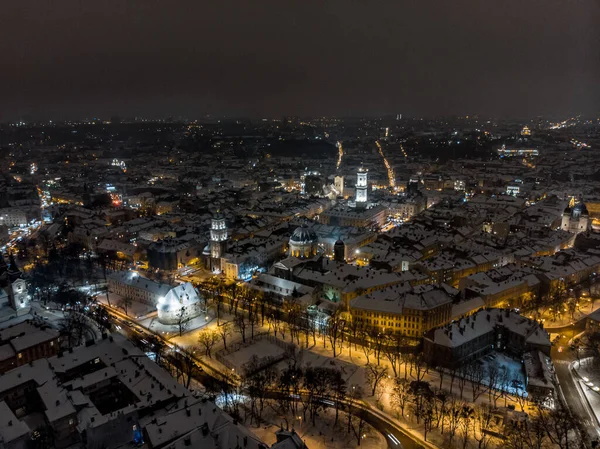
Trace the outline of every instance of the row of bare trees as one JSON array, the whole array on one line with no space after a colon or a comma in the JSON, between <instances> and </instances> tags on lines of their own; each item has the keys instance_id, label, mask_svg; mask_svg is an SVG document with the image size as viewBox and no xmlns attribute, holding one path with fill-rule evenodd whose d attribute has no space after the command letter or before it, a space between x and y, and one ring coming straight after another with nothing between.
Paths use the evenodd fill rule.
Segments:
<instances>
[{"instance_id":1,"label":"row of bare trees","mask_svg":"<svg viewBox=\"0 0 600 449\"><path fill-rule=\"evenodd\" d=\"M288 417L301 415L303 420L315 426L321 411L331 407L335 412L333 426L340 424L340 410L346 410L346 419L343 425L347 433L353 436L359 446L367 428L364 412L347 405L348 401L361 399L364 393L359 385L348 385L341 371L337 368L304 366L298 354L292 354L288 359L288 364L280 371L275 364L270 364L257 356L253 356L243 367L241 389L248 396L247 415L252 425L260 426L264 410L269 407L286 421L286 427L289 427Z\"/></svg>"},{"instance_id":2,"label":"row of bare trees","mask_svg":"<svg viewBox=\"0 0 600 449\"><path fill-rule=\"evenodd\" d=\"M391 397L392 406L398 417L408 418L412 416L418 424L422 424L425 441L432 430L440 433L444 441L444 447L459 447L464 449L474 444L481 449L500 447L515 449L535 448L539 449L552 447L564 449L583 447L587 443L585 430L580 419L561 407L550 409L545 408L539 403L530 415L519 414L509 415L498 412L490 403L476 404L459 399L445 390L430 386L428 382L410 381L397 377L393 382Z\"/></svg>"}]
</instances>

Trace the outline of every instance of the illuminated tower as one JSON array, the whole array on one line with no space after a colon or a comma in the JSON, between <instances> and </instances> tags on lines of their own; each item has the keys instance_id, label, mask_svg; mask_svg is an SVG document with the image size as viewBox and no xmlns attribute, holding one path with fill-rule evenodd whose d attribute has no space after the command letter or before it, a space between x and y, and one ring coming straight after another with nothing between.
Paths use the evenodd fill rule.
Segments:
<instances>
[{"instance_id":1,"label":"illuminated tower","mask_svg":"<svg viewBox=\"0 0 600 449\"><path fill-rule=\"evenodd\" d=\"M228 235L228 230L225 221L224 217L218 214L212 220L211 224L210 237L210 253L212 258L216 259L220 259L225 252L226 251L226 247Z\"/></svg>"},{"instance_id":2,"label":"illuminated tower","mask_svg":"<svg viewBox=\"0 0 600 449\"><path fill-rule=\"evenodd\" d=\"M357 179L355 188L356 192L355 196L356 200L356 207L366 207L367 203L367 189L368 185L367 174L368 171L362 167L360 167L357 173Z\"/></svg>"}]
</instances>

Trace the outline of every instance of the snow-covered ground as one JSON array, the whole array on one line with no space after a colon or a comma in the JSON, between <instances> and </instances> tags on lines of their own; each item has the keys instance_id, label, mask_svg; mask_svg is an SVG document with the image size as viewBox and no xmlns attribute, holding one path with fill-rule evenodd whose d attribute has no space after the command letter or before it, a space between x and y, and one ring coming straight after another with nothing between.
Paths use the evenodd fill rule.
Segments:
<instances>
[{"instance_id":1,"label":"snow-covered ground","mask_svg":"<svg viewBox=\"0 0 600 449\"><path fill-rule=\"evenodd\" d=\"M283 355L284 349L266 340L261 339L225 356L226 359L233 364L238 372L241 372L243 365L247 363L253 355L257 355L260 359L267 356L276 357Z\"/></svg>"},{"instance_id":2,"label":"snow-covered ground","mask_svg":"<svg viewBox=\"0 0 600 449\"><path fill-rule=\"evenodd\" d=\"M285 420L287 419L289 430L294 429L300 437L310 449L351 449L359 447L365 449L385 449L388 445L384 436L367 424L363 432L363 437L359 446L352 430L347 434L347 414L340 411L337 425L333 426L335 419L335 409L327 409L320 412L315 427L310 420L307 424L302 418L301 412L296 416L291 415L283 417L277 415L270 409L265 409L263 416L264 423L259 427L251 426L247 423L250 430L259 438L270 446L276 442L276 433L283 424L285 428Z\"/></svg>"},{"instance_id":3,"label":"snow-covered ground","mask_svg":"<svg viewBox=\"0 0 600 449\"><path fill-rule=\"evenodd\" d=\"M521 361L512 358L502 353L494 352L478 360L486 373L489 373L490 365L497 365L500 370L507 373L509 384L503 389L511 394L527 395L526 390L526 379L523 367ZM483 382L486 386L489 384L488 379L484 378Z\"/></svg>"}]
</instances>

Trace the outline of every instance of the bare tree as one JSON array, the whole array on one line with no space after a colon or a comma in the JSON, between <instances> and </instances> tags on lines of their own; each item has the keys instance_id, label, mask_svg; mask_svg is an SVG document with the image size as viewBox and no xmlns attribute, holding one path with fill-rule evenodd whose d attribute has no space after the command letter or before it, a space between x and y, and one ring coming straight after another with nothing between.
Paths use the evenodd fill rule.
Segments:
<instances>
[{"instance_id":1,"label":"bare tree","mask_svg":"<svg viewBox=\"0 0 600 449\"><path fill-rule=\"evenodd\" d=\"M375 329L371 329L370 336L370 340L374 349L377 362L377 365L380 365L380 361L381 355L385 339L383 337L380 332Z\"/></svg>"},{"instance_id":2,"label":"bare tree","mask_svg":"<svg viewBox=\"0 0 600 449\"><path fill-rule=\"evenodd\" d=\"M527 403L527 392L524 390L517 388L515 388L514 396L522 412L523 411L524 411L526 403Z\"/></svg>"},{"instance_id":3,"label":"bare tree","mask_svg":"<svg viewBox=\"0 0 600 449\"><path fill-rule=\"evenodd\" d=\"M588 441L586 441L587 435L580 418L572 413L567 409L560 406L551 410L545 410L538 406L538 415L541 425L549 439L552 443L562 449L578 448L587 446Z\"/></svg>"},{"instance_id":4,"label":"bare tree","mask_svg":"<svg viewBox=\"0 0 600 449\"><path fill-rule=\"evenodd\" d=\"M217 325L220 325L221 311L221 310L223 306L224 299L222 295L220 294L215 294L212 301L213 303L213 307L214 307L217 320Z\"/></svg>"},{"instance_id":5,"label":"bare tree","mask_svg":"<svg viewBox=\"0 0 600 449\"><path fill-rule=\"evenodd\" d=\"M471 434L471 430L474 412L472 407L466 406L462 408L462 412L460 416L459 427L462 443L462 449L466 449L469 441L469 435Z\"/></svg>"},{"instance_id":6,"label":"bare tree","mask_svg":"<svg viewBox=\"0 0 600 449\"><path fill-rule=\"evenodd\" d=\"M391 395L391 402L394 407L398 407L400 410L400 415L404 417L405 408L408 403L410 399L410 386L409 382L405 379L396 377L394 381L393 389Z\"/></svg>"},{"instance_id":7,"label":"bare tree","mask_svg":"<svg viewBox=\"0 0 600 449\"><path fill-rule=\"evenodd\" d=\"M130 306L132 305L133 301L130 296L125 295L127 296L122 297L119 302L119 306L124 310L126 316L127 315L128 317L128 311Z\"/></svg>"},{"instance_id":8,"label":"bare tree","mask_svg":"<svg viewBox=\"0 0 600 449\"><path fill-rule=\"evenodd\" d=\"M384 379L387 375L387 367L382 367L370 364L367 364L366 369L367 367L367 378L371 387L371 396L374 396L376 391L377 387L383 378Z\"/></svg>"},{"instance_id":9,"label":"bare tree","mask_svg":"<svg viewBox=\"0 0 600 449\"><path fill-rule=\"evenodd\" d=\"M494 390L499 383L499 380L501 372L499 365L494 361L487 366L487 370L488 386L487 388L488 392L488 398L491 403L493 397ZM496 402L494 399L494 408L496 408Z\"/></svg>"},{"instance_id":10,"label":"bare tree","mask_svg":"<svg viewBox=\"0 0 600 449\"><path fill-rule=\"evenodd\" d=\"M342 406L345 399L346 398L347 386L346 382L340 370L334 370L331 374L330 382L330 386L331 394L334 400L335 408L335 416L334 427L337 425L339 417L339 410Z\"/></svg>"},{"instance_id":11,"label":"bare tree","mask_svg":"<svg viewBox=\"0 0 600 449\"><path fill-rule=\"evenodd\" d=\"M445 373L445 369L443 366L439 365L435 367L435 370L438 372L440 379L439 389L441 390L443 386L443 381Z\"/></svg>"},{"instance_id":12,"label":"bare tree","mask_svg":"<svg viewBox=\"0 0 600 449\"><path fill-rule=\"evenodd\" d=\"M350 403L354 403L360 400L363 396L363 390L361 386L355 384L350 386L348 390L348 399ZM348 411L347 416L348 416L347 427L347 431L348 435L351 431L354 407L348 407Z\"/></svg>"},{"instance_id":13,"label":"bare tree","mask_svg":"<svg viewBox=\"0 0 600 449\"><path fill-rule=\"evenodd\" d=\"M177 347L173 354L171 361L171 365L175 370L176 379L182 383L187 389L190 386L194 371L196 367L196 363L194 360L192 355L195 350L195 347L189 347L185 350Z\"/></svg>"},{"instance_id":14,"label":"bare tree","mask_svg":"<svg viewBox=\"0 0 600 449\"><path fill-rule=\"evenodd\" d=\"M236 329L240 334L243 343L246 343L246 336L247 326L248 324L246 319L244 315L242 314L238 314L234 319L234 324L236 328Z\"/></svg>"},{"instance_id":15,"label":"bare tree","mask_svg":"<svg viewBox=\"0 0 600 449\"><path fill-rule=\"evenodd\" d=\"M468 364L466 372L471 382L472 398L474 404L480 396L484 393L485 387L482 382L486 374L484 369L481 364L477 363L473 363L469 365Z\"/></svg>"},{"instance_id":16,"label":"bare tree","mask_svg":"<svg viewBox=\"0 0 600 449\"><path fill-rule=\"evenodd\" d=\"M274 364L269 364L264 366L262 361L257 355L253 355L243 368L242 378L242 382L250 399L251 413L251 423L253 417L257 426L259 426L261 421L265 403L266 393L278 377L278 372Z\"/></svg>"},{"instance_id":17,"label":"bare tree","mask_svg":"<svg viewBox=\"0 0 600 449\"><path fill-rule=\"evenodd\" d=\"M493 425L494 417L492 410L489 404L483 404L474 409L473 437L478 444L478 449L486 449L490 443L492 438L488 432Z\"/></svg>"},{"instance_id":18,"label":"bare tree","mask_svg":"<svg viewBox=\"0 0 600 449\"><path fill-rule=\"evenodd\" d=\"M400 360L402 347L404 343L404 337L396 333L392 333L387 335L385 345L383 348L384 354L391 364L394 375L394 377L398 377L398 365Z\"/></svg>"},{"instance_id":19,"label":"bare tree","mask_svg":"<svg viewBox=\"0 0 600 449\"><path fill-rule=\"evenodd\" d=\"M546 448L549 440L545 429L538 415L531 415L529 420L512 422L507 423L504 427L504 436L503 445L508 449L539 449Z\"/></svg>"},{"instance_id":20,"label":"bare tree","mask_svg":"<svg viewBox=\"0 0 600 449\"><path fill-rule=\"evenodd\" d=\"M225 322L219 326L218 324L216 331L222 340L223 341L224 349L227 350L227 340L229 336L231 336L232 331L231 328L231 322Z\"/></svg>"},{"instance_id":21,"label":"bare tree","mask_svg":"<svg viewBox=\"0 0 600 449\"><path fill-rule=\"evenodd\" d=\"M424 358L422 353L417 353L419 354L414 354L411 358L413 367L414 365L414 377L417 382L421 382L423 379L427 371L427 366ZM411 376L412 374L412 367L411 368Z\"/></svg>"},{"instance_id":22,"label":"bare tree","mask_svg":"<svg viewBox=\"0 0 600 449\"><path fill-rule=\"evenodd\" d=\"M324 405L321 398L324 396L328 388L329 374L329 368L317 367L307 367L304 373L303 385L306 392L306 399L303 403L304 407L304 414L309 411L313 426L316 424L316 417L319 411Z\"/></svg>"},{"instance_id":23,"label":"bare tree","mask_svg":"<svg viewBox=\"0 0 600 449\"><path fill-rule=\"evenodd\" d=\"M367 430L365 418L366 414L364 410L360 409L355 415L351 415L352 429L354 435L357 441L357 446L360 446L363 438L366 437Z\"/></svg>"},{"instance_id":24,"label":"bare tree","mask_svg":"<svg viewBox=\"0 0 600 449\"><path fill-rule=\"evenodd\" d=\"M254 338L255 332L255 328L259 323L260 321L257 308L255 303L251 302L250 302L248 306L248 322L250 326L251 333L250 337L252 341Z\"/></svg>"},{"instance_id":25,"label":"bare tree","mask_svg":"<svg viewBox=\"0 0 600 449\"><path fill-rule=\"evenodd\" d=\"M460 393L460 399L462 400L464 396L464 389L466 385L467 381L467 370L466 366L461 366L457 371L457 381Z\"/></svg>"},{"instance_id":26,"label":"bare tree","mask_svg":"<svg viewBox=\"0 0 600 449\"><path fill-rule=\"evenodd\" d=\"M182 336L187 330L189 326L190 322L190 317L186 307L182 306L178 312L176 316L179 333L179 336Z\"/></svg>"},{"instance_id":27,"label":"bare tree","mask_svg":"<svg viewBox=\"0 0 600 449\"><path fill-rule=\"evenodd\" d=\"M204 349L205 355L212 359L212 349L219 339L220 337L216 330L208 329L200 333L198 338L198 342Z\"/></svg>"},{"instance_id":28,"label":"bare tree","mask_svg":"<svg viewBox=\"0 0 600 449\"><path fill-rule=\"evenodd\" d=\"M360 330L361 346L364 354L367 360L368 365L370 362L370 357L374 354L374 350L371 344L368 331L364 330Z\"/></svg>"},{"instance_id":29,"label":"bare tree","mask_svg":"<svg viewBox=\"0 0 600 449\"><path fill-rule=\"evenodd\" d=\"M337 357L340 345L340 341L345 325L345 320L341 316L341 309L336 309L336 310L327 322L327 328L326 330L328 339L332 347L333 355L335 357Z\"/></svg>"},{"instance_id":30,"label":"bare tree","mask_svg":"<svg viewBox=\"0 0 600 449\"><path fill-rule=\"evenodd\" d=\"M60 330L62 334L67 336L67 342L69 347L77 346L81 344L85 341L86 333L89 332L89 327L86 318L82 313L72 310L64 314L64 318L60 324Z\"/></svg>"}]
</instances>

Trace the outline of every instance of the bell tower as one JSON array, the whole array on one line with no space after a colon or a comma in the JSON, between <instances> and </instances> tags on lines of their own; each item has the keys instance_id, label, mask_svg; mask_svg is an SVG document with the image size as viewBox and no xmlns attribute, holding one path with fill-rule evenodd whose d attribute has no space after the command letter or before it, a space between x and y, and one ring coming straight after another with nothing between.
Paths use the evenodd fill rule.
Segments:
<instances>
[{"instance_id":1,"label":"bell tower","mask_svg":"<svg viewBox=\"0 0 600 449\"><path fill-rule=\"evenodd\" d=\"M356 191L355 198L356 196L356 207L366 207L368 199L367 199L368 177L368 171L361 166L357 173L357 177L355 189Z\"/></svg>"},{"instance_id":2,"label":"bell tower","mask_svg":"<svg viewBox=\"0 0 600 449\"><path fill-rule=\"evenodd\" d=\"M218 214L211 220L210 239L210 254L213 259L220 259L226 251L227 247L228 231L225 221L225 219L222 215Z\"/></svg>"}]
</instances>

